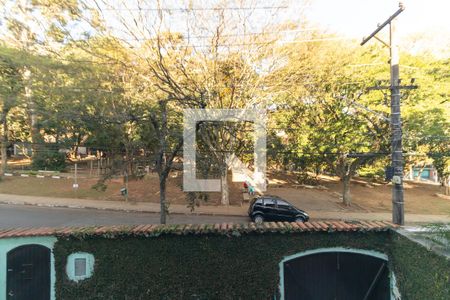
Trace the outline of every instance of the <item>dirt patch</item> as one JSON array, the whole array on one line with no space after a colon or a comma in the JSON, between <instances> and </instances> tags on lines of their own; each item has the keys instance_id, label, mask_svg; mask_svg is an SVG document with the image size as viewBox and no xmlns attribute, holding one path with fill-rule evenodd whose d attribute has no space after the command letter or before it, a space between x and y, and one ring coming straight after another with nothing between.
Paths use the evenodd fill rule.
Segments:
<instances>
[{"instance_id":1,"label":"dirt patch","mask_svg":"<svg viewBox=\"0 0 450 300\"><path fill-rule=\"evenodd\" d=\"M0 193L35 196L42 196L68 198L88 199L118 201L124 201L125 197L119 192L124 186L123 178L114 178L106 182L107 187L105 191L99 191L92 188L99 180L96 178L78 178L78 189L73 189L74 178L63 178L57 179L49 178L21 177L16 176L12 177L4 177L0 184ZM159 190L159 179L157 173L149 173L144 179L134 180L129 180L128 185L129 197L129 201L158 203L160 201ZM166 187L167 191L166 197L169 203L176 204L187 204L186 195L181 189L182 183L182 176L181 172L173 172L168 179ZM229 192L231 205L240 205L242 202L242 183L234 183L230 181L229 184L230 188ZM221 197L220 193L208 193L208 200L200 205L219 205Z\"/></svg>"},{"instance_id":2,"label":"dirt patch","mask_svg":"<svg viewBox=\"0 0 450 300\"><path fill-rule=\"evenodd\" d=\"M295 174L282 174L270 173L269 187L266 194L277 195L286 199L298 207L307 211L333 211L368 212L390 212L392 208L391 199L391 185L383 183L372 183L357 177L351 184L350 189L352 197L352 206L348 207L344 206L341 199L342 185L336 177L328 176L322 176L318 177L318 183L327 189L319 189L302 187L296 184ZM120 194L120 189L124 186L123 180L119 178L108 181L106 191L102 192L91 188L97 182L97 178L78 178L79 188L75 191L72 186L74 180L65 178L60 179L44 178L4 177L0 184L0 193L70 198L124 201L124 197ZM450 200L436 196L444 193L444 188L437 185L418 182L408 182L404 183L405 191L405 209L406 213L425 214L439 214L450 215ZM129 197L130 201L159 203L159 181L156 173L151 173L141 180L129 180ZM181 190L182 178L182 172L172 172L167 185L167 200L173 204L186 204L186 194ZM230 181L230 205L241 205L243 197L242 192L242 183L234 183ZM220 205L220 193L208 193L208 201L200 205Z\"/></svg>"},{"instance_id":3,"label":"dirt patch","mask_svg":"<svg viewBox=\"0 0 450 300\"><path fill-rule=\"evenodd\" d=\"M420 182L412 182L408 181L404 183L404 190L405 212L409 213L424 214L441 214L450 215L450 202L436 196L436 193L444 193L444 188L435 184ZM392 210L392 184L380 184L378 183L372 184L362 179L357 179L357 181L351 183L350 190L353 204L371 212L387 212ZM342 193L342 182L336 181L334 182L321 182L333 192Z\"/></svg>"},{"instance_id":4,"label":"dirt patch","mask_svg":"<svg viewBox=\"0 0 450 300\"><path fill-rule=\"evenodd\" d=\"M340 200L327 191L300 188L276 187L269 187L266 194L275 195L283 198L287 200L293 204L297 207L307 211L310 210L317 210L338 211L343 209L339 204Z\"/></svg>"},{"instance_id":5,"label":"dirt patch","mask_svg":"<svg viewBox=\"0 0 450 300\"><path fill-rule=\"evenodd\" d=\"M343 187L338 177L322 175L317 178L317 184L325 187L329 190L303 188L295 184L296 180L295 174L273 172L268 175L271 176L268 194L273 194L285 198L300 208L307 210L312 210L378 212L390 212L392 209L392 185L387 183L379 182L372 182L362 178L355 178L350 185L350 190L352 198L352 205L349 207L344 206L342 202L342 195ZM404 190L405 212L419 214L439 214L450 215L450 201L437 195L445 193L444 187L431 183L407 181L404 184Z\"/></svg>"}]
</instances>

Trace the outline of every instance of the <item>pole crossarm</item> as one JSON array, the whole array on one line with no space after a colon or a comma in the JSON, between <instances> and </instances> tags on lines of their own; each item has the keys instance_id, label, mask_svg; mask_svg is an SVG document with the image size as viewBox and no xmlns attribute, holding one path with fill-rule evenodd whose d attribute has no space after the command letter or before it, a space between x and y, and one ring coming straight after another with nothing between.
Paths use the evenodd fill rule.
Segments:
<instances>
[{"instance_id":1,"label":"pole crossarm","mask_svg":"<svg viewBox=\"0 0 450 300\"><path fill-rule=\"evenodd\" d=\"M399 5L399 9L390 17L383 23L377 27L377 29L368 36L369 37L364 38L360 45L362 46L366 43L373 37L381 30L387 25L391 23L392 20L396 17L405 9L403 4L401 2Z\"/></svg>"},{"instance_id":2,"label":"pole crossarm","mask_svg":"<svg viewBox=\"0 0 450 300\"><path fill-rule=\"evenodd\" d=\"M416 89L419 87L416 85L407 85L403 86L380 86L368 87L367 89L368 91L375 90L389 90L394 88L396 89L400 89L411 90Z\"/></svg>"}]
</instances>

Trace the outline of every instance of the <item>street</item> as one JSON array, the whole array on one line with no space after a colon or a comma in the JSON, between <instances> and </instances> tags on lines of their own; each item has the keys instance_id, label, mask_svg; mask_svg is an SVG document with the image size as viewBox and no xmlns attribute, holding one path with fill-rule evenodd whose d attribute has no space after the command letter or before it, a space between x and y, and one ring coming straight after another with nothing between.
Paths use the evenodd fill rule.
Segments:
<instances>
[{"instance_id":1,"label":"street","mask_svg":"<svg viewBox=\"0 0 450 300\"><path fill-rule=\"evenodd\" d=\"M89 209L63 208L55 208L4 204L0 204L0 228L25 227L36 227L47 226L51 227L74 226L109 225L125 225L148 224L159 223L159 213L153 213L125 212ZM181 214L173 214L168 216L168 223L179 224L219 223L228 222L239 223L251 221L247 217L231 216L193 215Z\"/></svg>"}]
</instances>

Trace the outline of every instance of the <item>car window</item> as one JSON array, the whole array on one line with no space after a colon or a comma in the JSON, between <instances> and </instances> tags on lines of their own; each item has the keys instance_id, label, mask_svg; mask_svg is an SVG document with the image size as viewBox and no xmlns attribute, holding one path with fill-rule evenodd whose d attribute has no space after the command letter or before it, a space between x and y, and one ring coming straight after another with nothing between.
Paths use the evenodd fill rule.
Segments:
<instances>
[{"instance_id":1,"label":"car window","mask_svg":"<svg viewBox=\"0 0 450 300\"><path fill-rule=\"evenodd\" d=\"M262 205L263 202L262 199L257 199L255 203L257 205Z\"/></svg>"},{"instance_id":2,"label":"car window","mask_svg":"<svg viewBox=\"0 0 450 300\"><path fill-rule=\"evenodd\" d=\"M278 207L280 208L289 209L291 205L285 201L281 200L277 200Z\"/></svg>"},{"instance_id":3,"label":"car window","mask_svg":"<svg viewBox=\"0 0 450 300\"><path fill-rule=\"evenodd\" d=\"M269 198L265 198L264 201L264 205L267 207L275 207L275 202L274 200Z\"/></svg>"}]
</instances>

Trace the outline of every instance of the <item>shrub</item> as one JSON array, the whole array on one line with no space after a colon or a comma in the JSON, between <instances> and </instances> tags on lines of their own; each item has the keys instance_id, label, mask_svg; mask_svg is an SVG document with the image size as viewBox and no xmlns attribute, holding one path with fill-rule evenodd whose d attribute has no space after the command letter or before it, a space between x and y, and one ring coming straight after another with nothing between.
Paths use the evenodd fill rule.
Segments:
<instances>
[{"instance_id":1,"label":"shrub","mask_svg":"<svg viewBox=\"0 0 450 300\"><path fill-rule=\"evenodd\" d=\"M383 179L385 176L385 171L383 167L381 166L364 166L360 168L358 172L358 175L362 177L374 179Z\"/></svg>"},{"instance_id":2,"label":"shrub","mask_svg":"<svg viewBox=\"0 0 450 300\"><path fill-rule=\"evenodd\" d=\"M33 156L32 163L32 170L44 170L61 171L66 168L66 158L64 153L60 153L56 151L39 151Z\"/></svg>"}]
</instances>

